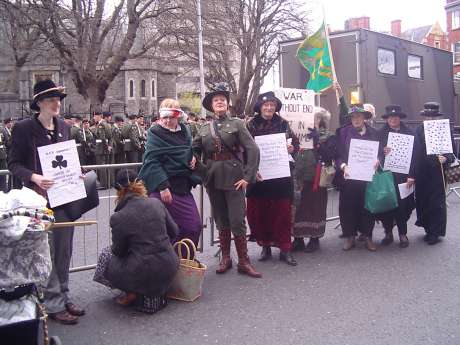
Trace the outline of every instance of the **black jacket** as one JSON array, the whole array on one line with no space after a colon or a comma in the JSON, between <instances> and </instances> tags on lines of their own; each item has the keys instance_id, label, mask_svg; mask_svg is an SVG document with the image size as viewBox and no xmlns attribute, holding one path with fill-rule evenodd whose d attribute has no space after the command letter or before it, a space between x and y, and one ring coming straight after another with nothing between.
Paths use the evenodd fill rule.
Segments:
<instances>
[{"instance_id":1,"label":"black jacket","mask_svg":"<svg viewBox=\"0 0 460 345\"><path fill-rule=\"evenodd\" d=\"M165 293L176 274L179 264L179 260L172 247L171 242L177 237L178 227L161 201L154 198L146 198L133 194L127 194L118 204L110 220L110 225L112 229L112 251L114 255L108 266L106 276L113 286L124 291L132 292L149 296L157 296Z\"/></svg>"},{"instance_id":2,"label":"black jacket","mask_svg":"<svg viewBox=\"0 0 460 345\"><path fill-rule=\"evenodd\" d=\"M43 146L59 142L70 140L70 127L64 121L57 118L53 118L56 133L54 138L48 136L48 132L38 120L36 114L33 117L19 121L13 126L12 133L12 143L8 159L8 167L12 174L22 180L26 187L33 189L35 185L30 180L33 173L42 174L37 148Z\"/></svg>"}]
</instances>

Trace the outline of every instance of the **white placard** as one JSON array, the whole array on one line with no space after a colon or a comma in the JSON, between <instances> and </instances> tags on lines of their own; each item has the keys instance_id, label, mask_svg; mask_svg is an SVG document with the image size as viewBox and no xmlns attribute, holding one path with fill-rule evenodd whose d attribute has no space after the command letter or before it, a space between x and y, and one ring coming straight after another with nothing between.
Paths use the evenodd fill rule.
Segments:
<instances>
[{"instance_id":1,"label":"white placard","mask_svg":"<svg viewBox=\"0 0 460 345\"><path fill-rule=\"evenodd\" d=\"M378 141L374 141L355 139L351 139L348 160L348 172L349 176L348 179L366 181L372 181L373 176L375 172L375 166L377 159L378 154L379 142Z\"/></svg>"},{"instance_id":2,"label":"white placard","mask_svg":"<svg viewBox=\"0 0 460 345\"><path fill-rule=\"evenodd\" d=\"M449 119L445 119L441 120L430 120L424 121L424 129L427 155L436 154L440 154L453 153L453 149L452 144L450 126Z\"/></svg>"},{"instance_id":3,"label":"white placard","mask_svg":"<svg viewBox=\"0 0 460 345\"><path fill-rule=\"evenodd\" d=\"M54 180L54 184L51 188L47 190L48 197L51 207L55 207L77 200L87 197L83 179L79 178L82 174L75 140L70 140L49 145L43 146L37 148L42 169L43 176Z\"/></svg>"},{"instance_id":4,"label":"white placard","mask_svg":"<svg viewBox=\"0 0 460 345\"><path fill-rule=\"evenodd\" d=\"M414 137L413 135L409 135L390 132L388 136L387 145L391 150L389 154L385 156L384 170L389 170L396 173L408 174L410 169L413 151Z\"/></svg>"},{"instance_id":5,"label":"white placard","mask_svg":"<svg viewBox=\"0 0 460 345\"><path fill-rule=\"evenodd\" d=\"M410 187L407 186L407 183L400 183L402 184L398 184L399 194L400 192L400 198L403 199L407 198L410 195L415 191L415 185L413 185Z\"/></svg>"},{"instance_id":6,"label":"white placard","mask_svg":"<svg viewBox=\"0 0 460 345\"><path fill-rule=\"evenodd\" d=\"M283 105L280 112L281 116L288 121L291 128L300 141L300 147L306 149L313 149L313 141L307 137L309 132L308 128L314 128L315 94L313 90L285 88L281 88L275 91L275 95L282 101Z\"/></svg>"},{"instance_id":7,"label":"white placard","mask_svg":"<svg viewBox=\"0 0 460 345\"><path fill-rule=\"evenodd\" d=\"M255 137L255 141L260 150L260 155L259 172L263 180L267 180L286 177L290 176L289 160L288 155L286 137L284 133L280 133L278 134L264 135Z\"/></svg>"}]
</instances>

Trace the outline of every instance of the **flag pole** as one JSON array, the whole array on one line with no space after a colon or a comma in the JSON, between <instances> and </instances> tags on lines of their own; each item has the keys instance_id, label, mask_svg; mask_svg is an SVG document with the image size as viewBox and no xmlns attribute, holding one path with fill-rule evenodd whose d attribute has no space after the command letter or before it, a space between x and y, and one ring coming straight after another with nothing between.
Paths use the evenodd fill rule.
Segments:
<instances>
[{"instance_id":1,"label":"flag pole","mask_svg":"<svg viewBox=\"0 0 460 345\"><path fill-rule=\"evenodd\" d=\"M338 83L337 78L335 70L334 58L333 57L331 44L329 34L329 26L326 22L326 16L325 14L324 3L322 7L323 13L323 19L325 27L325 33L328 46L329 55L330 59L332 72L333 82ZM335 89L336 98L338 106L340 103L340 97L337 89L335 88Z\"/></svg>"}]
</instances>

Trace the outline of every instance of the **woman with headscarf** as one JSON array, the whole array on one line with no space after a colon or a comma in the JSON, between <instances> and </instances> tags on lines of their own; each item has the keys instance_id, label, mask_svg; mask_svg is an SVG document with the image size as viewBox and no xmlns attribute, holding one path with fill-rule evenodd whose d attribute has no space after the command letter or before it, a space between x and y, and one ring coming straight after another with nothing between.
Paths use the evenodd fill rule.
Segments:
<instances>
[{"instance_id":1,"label":"woman with headscarf","mask_svg":"<svg viewBox=\"0 0 460 345\"><path fill-rule=\"evenodd\" d=\"M229 111L230 94L225 85L219 83L214 90L206 95L202 103L204 108L214 114L213 119L201 127L193 142L193 148L196 156L205 170L205 178L204 182L210 201L212 213L218 229L220 245L222 252L222 257L216 273L221 274L232 268L232 262L230 254L231 238L233 233L238 257L238 272L259 279L262 275L254 269L250 262L248 254L245 217L246 213L245 190L249 183L255 182L259 161L259 150L254 140L246 127L244 122L239 119L230 116Z\"/></svg>"},{"instance_id":2,"label":"woman with headscarf","mask_svg":"<svg viewBox=\"0 0 460 345\"><path fill-rule=\"evenodd\" d=\"M160 105L159 113L160 117L158 123L151 126L148 131L143 162L139 175L144 182L150 196L160 199L164 204L179 227L179 233L176 241L186 238L191 239L197 246L201 232L201 220L191 189L201 182L200 178L194 173L196 159L193 155L192 148L192 138L189 126L179 121L183 114L178 101L174 99L164 99Z\"/></svg>"},{"instance_id":3,"label":"woman with headscarf","mask_svg":"<svg viewBox=\"0 0 460 345\"><path fill-rule=\"evenodd\" d=\"M142 181L138 179L135 171L127 169L121 169L117 174L115 184L117 191L117 196L115 212L110 218L112 245L102 251L98 261L98 266L96 270L95 281L112 288L120 289L123 293L115 299L116 303L123 306L136 305L137 309L148 313L152 313L166 306L166 293L177 272L179 265L179 260L170 242L177 237L178 227L161 201L155 198L148 198L146 189ZM146 298L150 301L148 305L144 302Z\"/></svg>"},{"instance_id":4,"label":"woman with headscarf","mask_svg":"<svg viewBox=\"0 0 460 345\"><path fill-rule=\"evenodd\" d=\"M415 193L417 217L416 225L425 229L426 234L424 240L430 245L434 245L440 241L440 237L444 237L446 233L447 219L447 215L444 171L455 159L454 154L427 155L426 143L423 123L416 129L414 147L415 163L415 180L416 184ZM444 115L440 111L440 107L438 103L434 102L428 102L424 104L424 108L420 113L424 120L437 120L442 119ZM454 140L452 134L450 139ZM451 147L455 147L453 143Z\"/></svg>"},{"instance_id":5,"label":"woman with headscarf","mask_svg":"<svg viewBox=\"0 0 460 345\"><path fill-rule=\"evenodd\" d=\"M256 241L262 248L261 256L259 261L265 261L271 258L271 246L278 247L280 251L280 260L285 262L289 265L295 266L297 263L291 252L292 203L293 195L293 181L292 176L282 178L266 180L258 173L258 182L248 185L247 195L247 216L252 235ZM260 94L254 107L255 116L247 123L249 131L253 137L281 133L285 134L287 140L291 139L291 143L287 145L288 154L295 154L299 148L299 141L292 131L287 121L278 114L282 106L281 101L271 92Z\"/></svg>"},{"instance_id":6,"label":"woman with headscarf","mask_svg":"<svg viewBox=\"0 0 460 345\"><path fill-rule=\"evenodd\" d=\"M18 178L23 182L24 186L34 190L45 197L47 197L46 191L53 186L54 182L51 178L43 175L37 148L43 146L70 140L70 128L63 120L59 119L62 99L66 97L65 88L57 85L50 79L37 82L34 86L34 95L30 108L37 113L31 117L16 123L12 131L12 144L8 162L8 166L14 177ZM53 270L44 291L45 305L48 313L51 318L63 324L77 324L79 316L85 315L85 311L74 304L69 297L69 270L72 253L74 227L68 227L52 233L50 241ZM68 222L69 218L62 207L53 208L56 222Z\"/></svg>"},{"instance_id":7,"label":"woman with headscarf","mask_svg":"<svg viewBox=\"0 0 460 345\"><path fill-rule=\"evenodd\" d=\"M413 154L410 170L408 174L393 172L395 187L398 199L398 208L385 213L377 215L376 218L382 221L385 233L385 237L381 242L382 245L390 245L393 241L393 226L397 225L399 236L399 245L402 249L408 247L409 243L407 235L407 223L415 206L414 195L412 194L401 200L398 185L404 183L408 189L415 183L414 176L415 169L414 162L414 156ZM380 147L383 148L384 156L387 156L394 148L388 146L388 138L390 133L395 133L414 136L412 130L408 127L400 120L407 117L399 105L390 105L385 108L385 114L381 117L388 122L378 131ZM380 163L384 166L384 160Z\"/></svg>"},{"instance_id":8,"label":"woman with headscarf","mask_svg":"<svg viewBox=\"0 0 460 345\"><path fill-rule=\"evenodd\" d=\"M339 129L337 142L338 148L338 154L335 160L337 170L341 171L343 175L343 179L340 186L339 205L339 213L342 230L346 239L342 250L348 251L355 247L355 239L358 233L361 233L364 237L366 248L370 251L376 251L376 247L372 239L372 233L375 222L374 217L364 206L367 182L358 180L354 180L348 179L349 175L349 170L347 165L351 140L356 139L374 141L378 141L377 132L366 123L366 119L370 119L373 115L364 109L361 104L356 104L350 107L349 112L351 123Z\"/></svg>"},{"instance_id":9,"label":"woman with headscarf","mask_svg":"<svg viewBox=\"0 0 460 345\"><path fill-rule=\"evenodd\" d=\"M324 236L326 227L326 213L328 198L327 191L327 187L319 185L319 179L322 167L332 166L335 153L335 147L333 144L333 139L329 133L329 123L331 116L329 112L323 108L316 108L314 116L314 128L310 130L309 136L313 139L313 149L301 149L297 156L295 164L295 176L301 189L301 195L299 204L296 208L294 224L292 233L294 237L293 246L295 250L303 250L306 252L313 252L319 249L319 239ZM304 238L310 238L306 247L305 245Z\"/></svg>"}]
</instances>

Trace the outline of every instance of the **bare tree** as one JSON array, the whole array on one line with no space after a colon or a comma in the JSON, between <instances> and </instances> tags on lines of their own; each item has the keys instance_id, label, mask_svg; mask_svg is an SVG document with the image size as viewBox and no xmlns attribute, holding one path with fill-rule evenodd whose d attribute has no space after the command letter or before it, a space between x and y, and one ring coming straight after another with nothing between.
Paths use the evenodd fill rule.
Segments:
<instances>
[{"instance_id":1,"label":"bare tree","mask_svg":"<svg viewBox=\"0 0 460 345\"><path fill-rule=\"evenodd\" d=\"M45 42L44 38L40 35L40 32L36 26L31 25L26 16L21 15L21 11L12 6L7 6L6 2L0 2L0 34L3 50L3 54L11 60L13 67L10 75L7 79L4 85L2 85L0 91L15 93L19 92L18 76L21 68L28 62L32 52L38 50ZM28 11L25 7L23 10Z\"/></svg>"},{"instance_id":2,"label":"bare tree","mask_svg":"<svg viewBox=\"0 0 460 345\"><path fill-rule=\"evenodd\" d=\"M203 20L204 54L206 74L205 78L208 85L222 80L228 83L232 92L233 113L237 114L251 113L264 78L279 57L278 43L295 35L299 36L307 30L308 14L305 10L304 2L296 0L215 0L205 2L203 8ZM189 26L196 25L194 1L190 0L190 5L184 7L184 20L175 27L174 36L180 51L192 59L197 59L197 52L196 31L191 31Z\"/></svg>"},{"instance_id":3,"label":"bare tree","mask_svg":"<svg viewBox=\"0 0 460 345\"><path fill-rule=\"evenodd\" d=\"M0 2L13 7L24 15L52 45L56 50L62 63L66 66L77 89L78 93L88 100L93 108L99 108L104 101L107 90L127 59L139 57L155 49L158 44L167 34L167 21L163 18L168 15L173 15L177 7L175 1L165 0L119 0L115 1L97 0L17 0L13 2L9 0L0 0Z\"/></svg>"}]
</instances>

